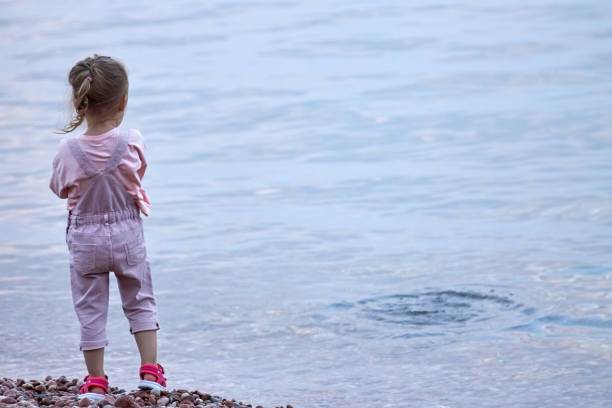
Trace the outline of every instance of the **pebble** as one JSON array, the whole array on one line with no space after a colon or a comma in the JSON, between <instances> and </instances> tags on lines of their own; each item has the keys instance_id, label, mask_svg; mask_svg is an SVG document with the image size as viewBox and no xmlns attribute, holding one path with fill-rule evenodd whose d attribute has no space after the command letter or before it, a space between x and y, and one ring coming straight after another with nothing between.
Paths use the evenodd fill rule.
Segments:
<instances>
[{"instance_id":1,"label":"pebble","mask_svg":"<svg viewBox=\"0 0 612 408\"><path fill-rule=\"evenodd\" d=\"M138 406L134 400L130 395L123 395L116 399L115 406L121 408L133 408Z\"/></svg>"},{"instance_id":2,"label":"pebble","mask_svg":"<svg viewBox=\"0 0 612 408\"><path fill-rule=\"evenodd\" d=\"M1 400L0 401L0 402L8 404L16 404L17 402L17 400L11 397L6 397Z\"/></svg>"},{"instance_id":3,"label":"pebble","mask_svg":"<svg viewBox=\"0 0 612 408\"><path fill-rule=\"evenodd\" d=\"M114 405L116 401L116 397L111 394L106 394L104 398L104 400L105 400L111 404L113 404Z\"/></svg>"}]
</instances>

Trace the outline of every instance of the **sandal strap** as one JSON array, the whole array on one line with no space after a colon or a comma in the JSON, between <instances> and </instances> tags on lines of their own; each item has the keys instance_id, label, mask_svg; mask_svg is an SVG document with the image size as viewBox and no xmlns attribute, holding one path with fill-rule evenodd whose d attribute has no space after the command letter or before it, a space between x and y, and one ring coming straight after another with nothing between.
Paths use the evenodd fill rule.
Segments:
<instances>
[{"instance_id":1,"label":"sandal strap","mask_svg":"<svg viewBox=\"0 0 612 408\"><path fill-rule=\"evenodd\" d=\"M84 383L81 387L79 393L84 394L90 392L90 387L95 386L102 388L106 394L108 391L108 380L105 378L96 377L92 377L86 376L84 379Z\"/></svg>"},{"instance_id":2,"label":"sandal strap","mask_svg":"<svg viewBox=\"0 0 612 408\"><path fill-rule=\"evenodd\" d=\"M160 383L161 385L165 386L165 382L166 378L163 375L165 372L161 364L156 365L146 364L141 366L140 371L140 378L143 379L145 374L151 374L156 378L156 382Z\"/></svg>"}]
</instances>

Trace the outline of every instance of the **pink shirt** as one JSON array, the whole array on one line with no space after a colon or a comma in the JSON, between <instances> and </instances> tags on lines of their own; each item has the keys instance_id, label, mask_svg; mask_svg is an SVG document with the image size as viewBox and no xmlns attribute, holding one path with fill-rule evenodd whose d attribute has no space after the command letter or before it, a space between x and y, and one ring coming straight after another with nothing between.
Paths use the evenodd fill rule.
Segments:
<instances>
[{"instance_id":1,"label":"pink shirt","mask_svg":"<svg viewBox=\"0 0 612 408\"><path fill-rule=\"evenodd\" d=\"M117 177L132 197L144 215L149 215L151 206L145 191L141 186L141 181L148 166L143 152L145 147L144 138L138 130L131 128L128 132L128 148L118 167ZM57 153L53 161L53 171L50 182L50 189L61 198L67 198L67 210L72 210L83 192L87 189L90 181L81 168L72 154L66 139L62 139L59 145ZM102 170L116 147L120 131L117 127L103 134L92 136L82 134L76 137L82 149L95 168Z\"/></svg>"}]
</instances>

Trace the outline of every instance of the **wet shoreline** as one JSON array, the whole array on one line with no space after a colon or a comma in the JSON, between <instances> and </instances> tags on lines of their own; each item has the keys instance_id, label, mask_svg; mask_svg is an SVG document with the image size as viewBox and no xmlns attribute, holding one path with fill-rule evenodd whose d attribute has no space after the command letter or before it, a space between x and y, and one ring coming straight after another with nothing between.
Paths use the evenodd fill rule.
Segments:
<instances>
[{"instance_id":1,"label":"wet shoreline","mask_svg":"<svg viewBox=\"0 0 612 408\"><path fill-rule=\"evenodd\" d=\"M48 376L43 380L31 380L3 378L0 381L0 408L9 407L99 407L119 407L126 408L149 407L160 407L165 406L183 408L199 407L216 408L228 407L245 408L252 408L253 405L194 390L175 389L167 391L151 390L138 390L128 391L115 387L110 387L108 394L101 401L91 401L86 398L79 401L77 397L81 381L75 378L69 379L64 376L54 378ZM292 408L290 404L278 408ZM263 408L260 404L254 408Z\"/></svg>"}]
</instances>

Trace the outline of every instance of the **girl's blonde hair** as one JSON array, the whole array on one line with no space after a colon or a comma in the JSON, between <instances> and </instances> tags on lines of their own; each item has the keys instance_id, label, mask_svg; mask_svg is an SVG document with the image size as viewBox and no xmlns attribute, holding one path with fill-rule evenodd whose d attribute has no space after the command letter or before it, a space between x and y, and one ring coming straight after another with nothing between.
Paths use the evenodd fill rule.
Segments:
<instances>
[{"instance_id":1,"label":"girl's blonde hair","mask_svg":"<svg viewBox=\"0 0 612 408\"><path fill-rule=\"evenodd\" d=\"M96 115L104 115L119 105L123 97L127 95L129 84L126 70L123 64L111 57L94 54L93 57L88 57L76 63L68 75L68 79L73 91L72 97L75 110L75 115L67 126L60 130L61 133L68 133L79 127L85 119L85 115L89 111Z\"/></svg>"}]
</instances>

